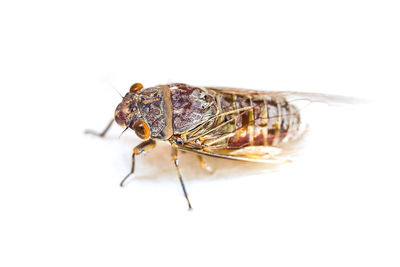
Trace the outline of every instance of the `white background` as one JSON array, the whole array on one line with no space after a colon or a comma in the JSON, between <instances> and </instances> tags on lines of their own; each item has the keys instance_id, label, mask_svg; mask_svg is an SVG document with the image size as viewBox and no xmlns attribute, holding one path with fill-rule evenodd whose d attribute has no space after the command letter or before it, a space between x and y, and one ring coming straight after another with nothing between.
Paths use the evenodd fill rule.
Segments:
<instances>
[{"instance_id":1,"label":"white background","mask_svg":"<svg viewBox=\"0 0 400 267\"><path fill-rule=\"evenodd\" d=\"M400 266L400 227L399 136L400 10L397 1L143 1L1 1L0 8L1 169L0 173L0 266ZM371 100L365 104L335 108L320 106L312 113L304 148L293 163L275 167L207 159L218 170L211 176L198 167L195 156L181 155L181 166L194 209L189 213L169 156L168 144L159 144L156 150L137 160L137 177L124 188L119 187L119 180L129 171L131 150L140 140L130 132L118 138L122 129L114 126L106 140L82 134L85 128L101 130L111 118L120 98L113 87L124 94L133 82L140 82L147 86L171 82L183 82L195 85L215 85L268 90L292 90L339 94Z\"/></svg>"}]
</instances>

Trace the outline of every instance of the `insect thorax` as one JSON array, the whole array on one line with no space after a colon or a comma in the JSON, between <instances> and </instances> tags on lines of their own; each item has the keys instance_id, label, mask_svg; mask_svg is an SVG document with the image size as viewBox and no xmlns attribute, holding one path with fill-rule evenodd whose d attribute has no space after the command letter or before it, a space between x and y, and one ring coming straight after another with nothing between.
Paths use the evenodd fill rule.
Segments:
<instances>
[{"instance_id":1,"label":"insect thorax","mask_svg":"<svg viewBox=\"0 0 400 267\"><path fill-rule=\"evenodd\" d=\"M195 127L208 120L212 115L216 113L215 99L212 91L207 90L202 88L189 86L184 84L170 84L168 85L163 85L147 88L140 91L139 103L142 116L150 127L151 134L151 138L161 140L166 140L174 134L182 133Z\"/></svg>"},{"instance_id":2,"label":"insect thorax","mask_svg":"<svg viewBox=\"0 0 400 267\"><path fill-rule=\"evenodd\" d=\"M210 119L217 111L215 95L215 92L203 88L190 86L185 84L179 84L177 83L168 85L171 92L171 99L173 107L173 128L175 134L179 134L198 126Z\"/></svg>"},{"instance_id":3,"label":"insect thorax","mask_svg":"<svg viewBox=\"0 0 400 267\"><path fill-rule=\"evenodd\" d=\"M170 92L163 86L159 86L155 87L152 87L141 90L139 98L139 104L141 112L142 117L144 118L150 129L152 139L165 140L169 138L173 134L171 117L172 109L170 103Z\"/></svg>"}]
</instances>

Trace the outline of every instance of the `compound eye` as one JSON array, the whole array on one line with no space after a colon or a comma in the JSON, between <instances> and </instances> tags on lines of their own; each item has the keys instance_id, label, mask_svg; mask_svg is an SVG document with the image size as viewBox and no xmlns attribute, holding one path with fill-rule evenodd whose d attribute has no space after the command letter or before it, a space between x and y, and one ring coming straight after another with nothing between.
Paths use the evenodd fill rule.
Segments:
<instances>
[{"instance_id":1,"label":"compound eye","mask_svg":"<svg viewBox=\"0 0 400 267\"><path fill-rule=\"evenodd\" d=\"M134 129L136 134L141 138L144 139L148 139L150 136L150 130L147 124L143 121L136 121L133 128Z\"/></svg>"},{"instance_id":2,"label":"compound eye","mask_svg":"<svg viewBox=\"0 0 400 267\"><path fill-rule=\"evenodd\" d=\"M140 83L137 83L133 84L130 88L130 93L133 93L138 91L143 88L143 85Z\"/></svg>"}]
</instances>

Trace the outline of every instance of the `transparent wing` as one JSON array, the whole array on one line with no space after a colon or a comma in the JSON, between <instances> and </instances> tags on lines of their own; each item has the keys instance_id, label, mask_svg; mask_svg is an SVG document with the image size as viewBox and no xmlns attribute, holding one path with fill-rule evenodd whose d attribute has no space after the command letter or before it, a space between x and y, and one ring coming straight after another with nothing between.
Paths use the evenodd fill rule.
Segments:
<instances>
[{"instance_id":1,"label":"transparent wing","mask_svg":"<svg viewBox=\"0 0 400 267\"><path fill-rule=\"evenodd\" d=\"M364 101L358 98L346 96L337 95L333 94L327 94L307 92L285 91L260 91L256 90L235 88L221 87L205 87L213 90L238 94L264 94L273 97L281 97L285 98L288 102L301 101L312 102L325 103L329 105L355 104L362 102Z\"/></svg>"},{"instance_id":2,"label":"transparent wing","mask_svg":"<svg viewBox=\"0 0 400 267\"><path fill-rule=\"evenodd\" d=\"M178 149L185 151L218 158L223 158L227 159L245 161L263 163L282 163L290 161L286 158L278 156L279 153L273 155L269 154L272 151L276 152L280 152L280 148L268 147L253 147L252 152L247 148L231 150L217 149L218 148L210 149L211 148L203 149L199 149L191 147L186 145L181 145L183 146L178 146Z\"/></svg>"}]
</instances>

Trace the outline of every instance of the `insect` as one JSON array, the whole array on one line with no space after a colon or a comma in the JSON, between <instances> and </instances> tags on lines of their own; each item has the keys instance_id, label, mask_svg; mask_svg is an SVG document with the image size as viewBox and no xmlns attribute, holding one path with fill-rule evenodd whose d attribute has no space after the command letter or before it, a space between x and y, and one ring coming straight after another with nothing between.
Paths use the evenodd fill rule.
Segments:
<instances>
[{"instance_id":1,"label":"insect","mask_svg":"<svg viewBox=\"0 0 400 267\"><path fill-rule=\"evenodd\" d=\"M197 153L202 167L209 168L202 157L203 155L228 159L257 162L278 162L284 160L278 156L281 152L280 145L289 142L298 136L301 123L299 108L293 104L293 99L311 99L319 101L327 100L327 96L319 94L288 92L269 92L240 89L212 87L197 87L180 83L175 83L146 88L141 83L134 83L116 108L114 117L103 132L99 134L91 131L86 132L103 137L109 129L114 121L126 130L131 129L144 141L133 148L131 170L121 182L121 186L134 173L136 157L154 148L157 141L165 141L171 143L171 154L183 192L189 208L192 209L179 166L178 151L187 151ZM334 100L335 96L329 96L330 101Z\"/></svg>"}]
</instances>

